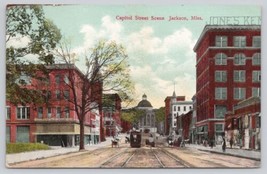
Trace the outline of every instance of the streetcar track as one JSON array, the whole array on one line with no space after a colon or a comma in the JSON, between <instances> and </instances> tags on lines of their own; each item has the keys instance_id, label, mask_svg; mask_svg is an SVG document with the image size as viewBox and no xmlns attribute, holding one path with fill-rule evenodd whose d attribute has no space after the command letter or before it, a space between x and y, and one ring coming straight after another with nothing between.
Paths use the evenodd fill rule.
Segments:
<instances>
[{"instance_id":1,"label":"streetcar track","mask_svg":"<svg viewBox=\"0 0 267 174\"><path fill-rule=\"evenodd\" d=\"M121 152L118 153L109 158L101 164L100 164L99 168L106 168L104 167L108 165L106 164L108 164L114 160L114 159L118 158L121 154L125 153L125 151L129 150L127 148Z\"/></svg>"},{"instance_id":2,"label":"streetcar track","mask_svg":"<svg viewBox=\"0 0 267 174\"><path fill-rule=\"evenodd\" d=\"M121 167L124 168L126 166L136 153L137 150L135 150L131 156L125 161Z\"/></svg>"},{"instance_id":3,"label":"streetcar track","mask_svg":"<svg viewBox=\"0 0 267 174\"><path fill-rule=\"evenodd\" d=\"M157 160L163 169L164 167L165 169L165 166L162 162L152 148L152 151Z\"/></svg>"},{"instance_id":4,"label":"streetcar track","mask_svg":"<svg viewBox=\"0 0 267 174\"><path fill-rule=\"evenodd\" d=\"M165 153L163 154L170 158L174 160L176 161L174 162L178 162L177 163L182 165L183 166L188 168L193 166L188 165L185 161L176 156L175 156L172 154L171 154L167 151L161 148L156 149L158 150L157 152ZM167 168L162 161L162 160L159 159L163 165L162 164L163 168ZM179 167L181 166L176 166Z\"/></svg>"}]
</instances>

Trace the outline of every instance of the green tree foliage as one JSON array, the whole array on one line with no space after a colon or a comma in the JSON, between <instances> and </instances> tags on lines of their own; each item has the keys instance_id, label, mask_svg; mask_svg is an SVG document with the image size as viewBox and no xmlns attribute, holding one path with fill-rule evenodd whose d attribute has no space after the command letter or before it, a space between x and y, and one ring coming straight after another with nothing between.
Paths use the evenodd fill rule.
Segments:
<instances>
[{"instance_id":1,"label":"green tree foliage","mask_svg":"<svg viewBox=\"0 0 267 174\"><path fill-rule=\"evenodd\" d=\"M165 107L161 107L155 111L156 119L156 120L158 123L165 120Z\"/></svg>"},{"instance_id":2,"label":"green tree foliage","mask_svg":"<svg viewBox=\"0 0 267 174\"><path fill-rule=\"evenodd\" d=\"M140 117L145 115L145 110L141 110L136 108L130 108L132 109L123 110L122 112L121 119L127 122L131 123L132 126L136 125L140 119Z\"/></svg>"},{"instance_id":3,"label":"green tree foliage","mask_svg":"<svg viewBox=\"0 0 267 174\"><path fill-rule=\"evenodd\" d=\"M37 78L35 72L42 71L47 75L46 65L54 63L54 57L50 52L54 49L61 38L60 30L50 20L46 19L42 7L38 5L11 5L7 6L6 19L6 68L7 72L6 77L6 94L7 100L15 104L20 103L24 104L33 102L36 103L41 102L41 97L42 93L38 90L30 90L29 88L25 88L28 84L25 78L29 80L33 78ZM33 63L33 56L36 61ZM24 79L20 77L25 77Z\"/></svg>"},{"instance_id":4,"label":"green tree foliage","mask_svg":"<svg viewBox=\"0 0 267 174\"><path fill-rule=\"evenodd\" d=\"M74 104L74 109L78 117L80 125L80 137L85 137L84 136L84 122L86 114L100 108L102 100L102 92L111 93L118 93L122 101L131 101L131 97L133 92L133 84L130 77L129 72L129 66L127 62L128 56L123 46L116 43L112 41L110 42L104 40L100 40L99 42L82 57L78 58L81 60L83 59L85 63L85 68L81 70L83 71L83 75L78 79L73 75L71 69L77 59L75 56L78 54L72 52L70 44L66 41L62 42L57 50L56 49L55 55L66 64L70 67L68 78L69 78L70 83L68 84L73 96L75 96L68 101ZM80 138L80 150L84 150L84 139ZM79 91L79 96L77 96L77 91Z\"/></svg>"}]
</instances>

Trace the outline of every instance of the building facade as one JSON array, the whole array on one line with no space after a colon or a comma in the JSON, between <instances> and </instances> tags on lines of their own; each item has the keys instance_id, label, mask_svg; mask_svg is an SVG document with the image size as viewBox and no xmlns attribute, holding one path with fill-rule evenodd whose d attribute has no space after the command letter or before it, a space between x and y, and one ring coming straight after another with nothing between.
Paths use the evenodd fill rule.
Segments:
<instances>
[{"instance_id":1,"label":"building facade","mask_svg":"<svg viewBox=\"0 0 267 174\"><path fill-rule=\"evenodd\" d=\"M145 111L144 112L144 115L140 116L140 118L138 124L139 129L143 132L147 132L147 131L151 133L155 133L157 132L156 121L155 113L151 104L147 99L147 97L145 93L142 97L142 99L138 104L136 107L136 109Z\"/></svg>"},{"instance_id":2,"label":"building facade","mask_svg":"<svg viewBox=\"0 0 267 174\"><path fill-rule=\"evenodd\" d=\"M261 60L261 30L259 25L251 25L247 26L237 25L222 26L218 25L206 25L197 42L194 48L196 55L196 77L197 81L196 86L196 113L197 117L196 126L199 143L204 139L214 139L218 142L224 134L224 125L225 113L228 111L232 111L234 106L239 102L253 96L259 96L260 92L260 80L261 68L260 64Z\"/></svg>"},{"instance_id":3,"label":"building facade","mask_svg":"<svg viewBox=\"0 0 267 174\"><path fill-rule=\"evenodd\" d=\"M251 97L247 99L240 102L234 107L232 112L228 112L226 115L225 120L225 132L228 143L232 138L233 142L233 145L240 146L241 148L248 149L253 149L260 150L261 138L260 134L261 126L261 102L259 97Z\"/></svg>"},{"instance_id":4,"label":"building facade","mask_svg":"<svg viewBox=\"0 0 267 174\"><path fill-rule=\"evenodd\" d=\"M102 108L103 112L104 128L103 126L104 132L103 136L104 138L107 136L115 136L122 131L121 124L121 99L118 94L114 93L115 94L103 94L103 106Z\"/></svg>"},{"instance_id":5,"label":"building facade","mask_svg":"<svg viewBox=\"0 0 267 174\"><path fill-rule=\"evenodd\" d=\"M192 101L185 101L185 96L176 96L175 92L173 92L173 95L165 98L165 134L168 135L175 134L173 133L177 130L177 126L181 125L181 115L185 114L191 110L192 110L193 105ZM179 129L178 132L182 130L182 128ZM181 132L178 134L181 135ZM176 119L177 116L178 119ZM178 123L177 121L178 120Z\"/></svg>"},{"instance_id":6,"label":"building facade","mask_svg":"<svg viewBox=\"0 0 267 174\"><path fill-rule=\"evenodd\" d=\"M190 128L192 120L192 116L193 110L192 110L185 114L180 115L182 116L177 116L176 119L177 119L177 123L179 123L180 122L180 125L177 125L176 129L179 133L179 130L181 130L181 140L184 141L189 142L190 140ZM180 120L180 118L181 119L181 123Z\"/></svg>"},{"instance_id":7,"label":"building facade","mask_svg":"<svg viewBox=\"0 0 267 174\"><path fill-rule=\"evenodd\" d=\"M36 79L28 79L26 87L40 90L44 92L45 102L42 104L38 104L14 105L10 101L6 101L6 141L11 143L24 142L30 142L32 143L39 142L47 144L51 146L74 146L79 144L80 134L80 129L79 120L74 108L74 104L69 100L74 97L69 86L69 75L71 74L73 78L71 79L78 79L83 75L75 65L70 66L62 64L48 66L47 68L50 72L46 81L40 81ZM85 115L84 129L85 137L84 135L85 144L95 143L99 142L100 130L100 113L99 108L94 108ZM80 89L76 89L77 97L81 93ZM100 96L103 94L95 94L95 96ZM76 100L80 100L79 96Z\"/></svg>"},{"instance_id":8,"label":"building facade","mask_svg":"<svg viewBox=\"0 0 267 174\"><path fill-rule=\"evenodd\" d=\"M196 98L195 94L192 98L193 106L192 113L192 117L190 126L189 130L190 128L190 134L189 139L190 143L197 143L196 138L197 140L196 135L197 135L196 132L196 126L195 126L197 118L196 115Z\"/></svg>"}]
</instances>

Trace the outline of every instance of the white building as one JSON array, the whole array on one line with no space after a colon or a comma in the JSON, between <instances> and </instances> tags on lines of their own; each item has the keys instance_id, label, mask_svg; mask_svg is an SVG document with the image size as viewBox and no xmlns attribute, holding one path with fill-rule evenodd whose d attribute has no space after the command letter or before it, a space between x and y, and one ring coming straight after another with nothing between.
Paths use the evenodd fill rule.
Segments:
<instances>
[{"instance_id":1,"label":"white building","mask_svg":"<svg viewBox=\"0 0 267 174\"><path fill-rule=\"evenodd\" d=\"M171 123L171 131L169 132L174 132L172 131L176 130L177 124L176 120L177 121L176 117L179 116L180 116L187 113L191 110L192 110L193 106L193 102L192 101L178 100L177 99L175 92L174 90L172 97L171 104L171 117L172 115Z\"/></svg>"},{"instance_id":2,"label":"white building","mask_svg":"<svg viewBox=\"0 0 267 174\"><path fill-rule=\"evenodd\" d=\"M149 130L150 133L155 133L157 132L156 123L155 113L154 112L153 107L149 101L148 102L147 97L145 93L142 97L142 100L138 103L137 108L137 109L146 111L144 112L146 113L142 116L141 116L138 124L139 129L143 131L144 132L145 130Z\"/></svg>"}]
</instances>

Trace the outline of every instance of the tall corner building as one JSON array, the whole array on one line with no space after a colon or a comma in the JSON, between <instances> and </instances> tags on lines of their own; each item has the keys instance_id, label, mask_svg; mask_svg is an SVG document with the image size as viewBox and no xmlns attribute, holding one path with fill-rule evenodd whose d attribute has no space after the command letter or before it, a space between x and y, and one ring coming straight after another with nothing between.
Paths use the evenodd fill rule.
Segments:
<instances>
[{"instance_id":1,"label":"tall corner building","mask_svg":"<svg viewBox=\"0 0 267 174\"><path fill-rule=\"evenodd\" d=\"M233 111L233 107L239 102L254 96L260 96L261 60L261 30L260 25L206 25L203 30L194 48L196 55L196 114L197 118L196 123L197 139L200 143L205 139L214 139L218 142L220 136L224 136L225 120L225 113Z\"/></svg>"}]
</instances>

